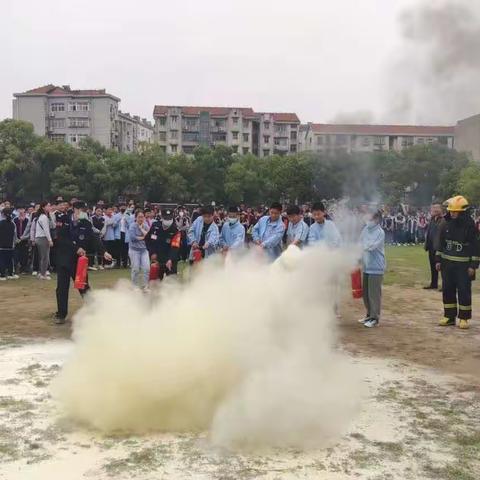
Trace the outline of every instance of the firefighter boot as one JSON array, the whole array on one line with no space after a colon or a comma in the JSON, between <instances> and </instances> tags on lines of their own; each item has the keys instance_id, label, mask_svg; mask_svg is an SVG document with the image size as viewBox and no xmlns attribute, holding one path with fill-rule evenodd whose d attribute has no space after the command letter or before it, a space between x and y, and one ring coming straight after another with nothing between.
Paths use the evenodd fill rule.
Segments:
<instances>
[{"instance_id":1,"label":"firefighter boot","mask_svg":"<svg viewBox=\"0 0 480 480\"><path fill-rule=\"evenodd\" d=\"M458 327L461 329L469 329L469 325L468 320L464 319L460 319L459 322Z\"/></svg>"},{"instance_id":2,"label":"firefighter boot","mask_svg":"<svg viewBox=\"0 0 480 480\"><path fill-rule=\"evenodd\" d=\"M439 321L439 325L442 326L454 326L455 324L455 318L450 318L444 317Z\"/></svg>"}]
</instances>

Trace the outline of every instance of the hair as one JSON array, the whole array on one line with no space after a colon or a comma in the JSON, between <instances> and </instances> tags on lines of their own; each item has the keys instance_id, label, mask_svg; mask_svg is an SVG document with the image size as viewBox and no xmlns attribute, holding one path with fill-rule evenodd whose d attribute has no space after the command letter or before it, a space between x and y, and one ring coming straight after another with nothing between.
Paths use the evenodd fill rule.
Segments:
<instances>
[{"instance_id":1,"label":"hair","mask_svg":"<svg viewBox=\"0 0 480 480\"><path fill-rule=\"evenodd\" d=\"M281 204L278 202L274 202L270 204L270 209L274 209L279 211L282 212L283 208Z\"/></svg>"},{"instance_id":2,"label":"hair","mask_svg":"<svg viewBox=\"0 0 480 480\"><path fill-rule=\"evenodd\" d=\"M318 202L314 203L311 209L313 211L320 211L325 212L325 206L323 202Z\"/></svg>"},{"instance_id":3,"label":"hair","mask_svg":"<svg viewBox=\"0 0 480 480\"><path fill-rule=\"evenodd\" d=\"M240 211L239 207L235 206L230 206L228 209L228 213L240 213Z\"/></svg>"},{"instance_id":4,"label":"hair","mask_svg":"<svg viewBox=\"0 0 480 480\"><path fill-rule=\"evenodd\" d=\"M46 214L45 209L45 207L50 203L47 201L42 201L39 206L39 208L37 212L38 216L38 217L42 214Z\"/></svg>"},{"instance_id":5,"label":"hair","mask_svg":"<svg viewBox=\"0 0 480 480\"><path fill-rule=\"evenodd\" d=\"M135 220L141 212L142 215L143 213L144 215L144 211L141 209L137 209L135 212Z\"/></svg>"},{"instance_id":6,"label":"hair","mask_svg":"<svg viewBox=\"0 0 480 480\"><path fill-rule=\"evenodd\" d=\"M372 216L373 219L378 221L379 223L381 222L383 217L382 212L383 211L377 210Z\"/></svg>"},{"instance_id":7,"label":"hair","mask_svg":"<svg viewBox=\"0 0 480 480\"><path fill-rule=\"evenodd\" d=\"M299 215L300 213L300 209L298 205L289 205L286 210L287 215Z\"/></svg>"},{"instance_id":8,"label":"hair","mask_svg":"<svg viewBox=\"0 0 480 480\"><path fill-rule=\"evenodd\" d=\"M8 219L10 219L12 215L12 209L8 207L7 207L2 210L3 215Z\"/></svg>"},{"instance_id":9,"label":"hair","mask_svg":"<svg viewBox=\"0 0 480 480\"><path fill-rule=\"evenodd\" d=\"M208 205L206 206L201 207L200 212L201 215L212 215L214 214L214 210L213 206Z\"/></svg>"}]
</instances>

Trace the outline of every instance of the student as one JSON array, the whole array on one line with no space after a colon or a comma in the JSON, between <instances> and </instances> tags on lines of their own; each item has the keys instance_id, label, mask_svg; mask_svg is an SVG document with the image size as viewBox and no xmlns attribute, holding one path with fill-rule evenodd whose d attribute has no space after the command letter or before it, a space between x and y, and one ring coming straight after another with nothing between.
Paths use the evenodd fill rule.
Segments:
<instances>
[{"instance_id":1,"label":"student","mask_svg":"<svg viewBox=\"0 0 480 480\"><path fill-rule=\"evenodd\" d=\"M8 279L18 279L19 277L14 272L14 249L17 242L17 237L15 224L12 219L12 211L10 207L4 207L2 211L2 218L0 221L0 280L4 281Z\"/></svg>"},{"instance_id":2,"label":"student","mask_svg":"<svg viewBox=\"0 0 480 480\"><path fill-rule=\"evenodd\" d=\"M145 217L143 211L138 210L135 215L135 220L129 227L129 250L128 250L131 266L131 277L132 283L136 286L144 289L148 289L148 282L150 267L150 261L145 239L148 233L148 228L145 222ZM143 277L143 282L139 281L140 271Z\"/></svg>"},{"instance_id":3,"label":"student","mask_svg":"<svg viewBox=\"0 0 480 480\"><path fill-rule=\"evenodd\" d=\"M28 235L26 235L29 227L29 221L24 207L18 207L17 212L17 216L14 220L18 242L15 248L15 263L18 268L18 273L28 273L28 262L29 252Z\"/></svg>"},{"instance_id":4,"label":"student","mask_svg":"<svg viewBox=\"0 0 480 480\"><path fill-rule=\"evenodd\" d=\"M310 226L308 236L308 245L322 244L322 243L330 247L339 247L341 243L341 236L334 222L326 218L326 210L323 202L313 204L312 208L312 212L315 222Z\"/></svg>"},{"instance_id":5,"label":"student","mask_svg":"<svg viewBox=\"0 0 480 480\"><path fill-rule=\"evenodd\" d=\"M270 205L269 214L264 216L259 219L253 228L252 233L253 243L263 249L272 260L276 259L282 252L281 242L285 231L285 226L281 218L282 208L281 203L275 202Z\"/></svg>"},{"instance_id":6,"label":"student","mask_svg":"<svg viewBox=\"0 0 480 480\"><path fill-rule=\"evenodd\" d=\"M219 244L223 252L225 253L231 250L241 249L245 243L245 235L246 231L244 226L240 221L240 209L234 205L228 208L228 215L226 220L222 227Z\"/></svg>"},{"instance_id":7,"label":"student","mask_svg":"<svg viewBox=\"0 0 480 480\"><path fill-rule=\"evenodd\" d=\"M39 271L38 278L41 280L51 280L48 270L49 264L50 249L53 245L53 242L50 230L51 226L50 217L50 203L43 201L38 209L33 236L33 241L37 248L38 254Z\"/></svg>"},{"instance_id":8,"label":"student","mask_svg":"<svg viewBox=\"0 0 480 480\"><path fill-rule=\"evenodd\" d=\"M307 239L309 231L309 227L303 219L303 215L301 213L300 206L292 205L287 208L288 225L287 232L287 246L294 245L298 247L302 247L305 243Z\"/></svg>"},{"instance_id":9,"label":"student","mask_svg":"<svg viewBox=\"0 0 480 480\"><path fill-rule=\"evenodd\" d=\"M366 317L358 321L369 328L379 325L381 306L381 299L383 278L386 266L385 255L385 232L381 227L382 217L381 212L376 212L367 223L362 232L360 238L363 251L362 259L363 269L363 298L366 310Z\"/></svg>"},{"instance_id":10,"label":"student","mask_svg":"<svg viewBox=\"0 0 480 480\"><path fill-rule=\"evenodd\" d=\"M114 214L113 208L111 206L107 206L105 213L105 225L104 223L105 233L103 239L105 246L106 250L110 252L114 258L118 258L117 251L117 243L115 239L115 231L120 221L120 218Z\"/></svg>"},{"instance_id":11,"label":"student","mask_svg":"<svg viewBox=\"0 0 480 480\"><path fill-rule=\"evenodd\" d=\"M192 224L188 231L187 238L188 245L191 247L190 256L190 261L193 261L193 254L194 250L200 250L202 253L202 257L206 258L215 253L217 247L219 242L219 230L214 221L214 208L210 206L201 207L200 214Z\"/></svg>"}]
</instances>

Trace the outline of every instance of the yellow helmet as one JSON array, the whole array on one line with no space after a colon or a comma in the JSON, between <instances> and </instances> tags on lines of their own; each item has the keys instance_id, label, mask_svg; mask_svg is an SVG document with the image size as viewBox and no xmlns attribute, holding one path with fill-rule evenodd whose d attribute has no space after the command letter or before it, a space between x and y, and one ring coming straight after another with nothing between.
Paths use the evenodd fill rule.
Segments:
<instances>
[{"instance_id":1,"label":"yellow helmet","mask_svg":"<svg viewBox=\"0 0 480 480\"><path fill-rule=\"evenodd\" d=\"M466 198L460 195L448 199L447 202L447 210L451 212L461 212L466 211L467 207L468 209L469 204Z\"/></svg>"}]
</instances>

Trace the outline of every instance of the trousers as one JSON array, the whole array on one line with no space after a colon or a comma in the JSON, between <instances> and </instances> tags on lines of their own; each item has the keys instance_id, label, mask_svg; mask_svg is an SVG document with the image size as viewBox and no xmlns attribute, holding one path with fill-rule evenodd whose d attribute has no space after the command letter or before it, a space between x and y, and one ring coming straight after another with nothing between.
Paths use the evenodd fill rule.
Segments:
<instances>
[{"instance_id":1,"label":"trousers","mask_svg":"<svg viewBox=\"0 0 480 480\"><path fill-rule=\"evenodd\" d=\"M381 309L381 299L382 291L383 275L379 274L371 274L363 273L363 300L367 313L367 317L372 319L379 320Z\"/></svg>"},{"instance_id":2,"label":"trousers","mask_svg":"<svg viewBox=\"0 0 480 480\"><path fill-rule=\"evenodd\" d=\"M445 317L452 319L456 318L468 320L472 317L471 279L468 274L468 263L462 262L454 262L444 261L442 265L443 297L444 311Z\"/></svg>"}]
</instances>

